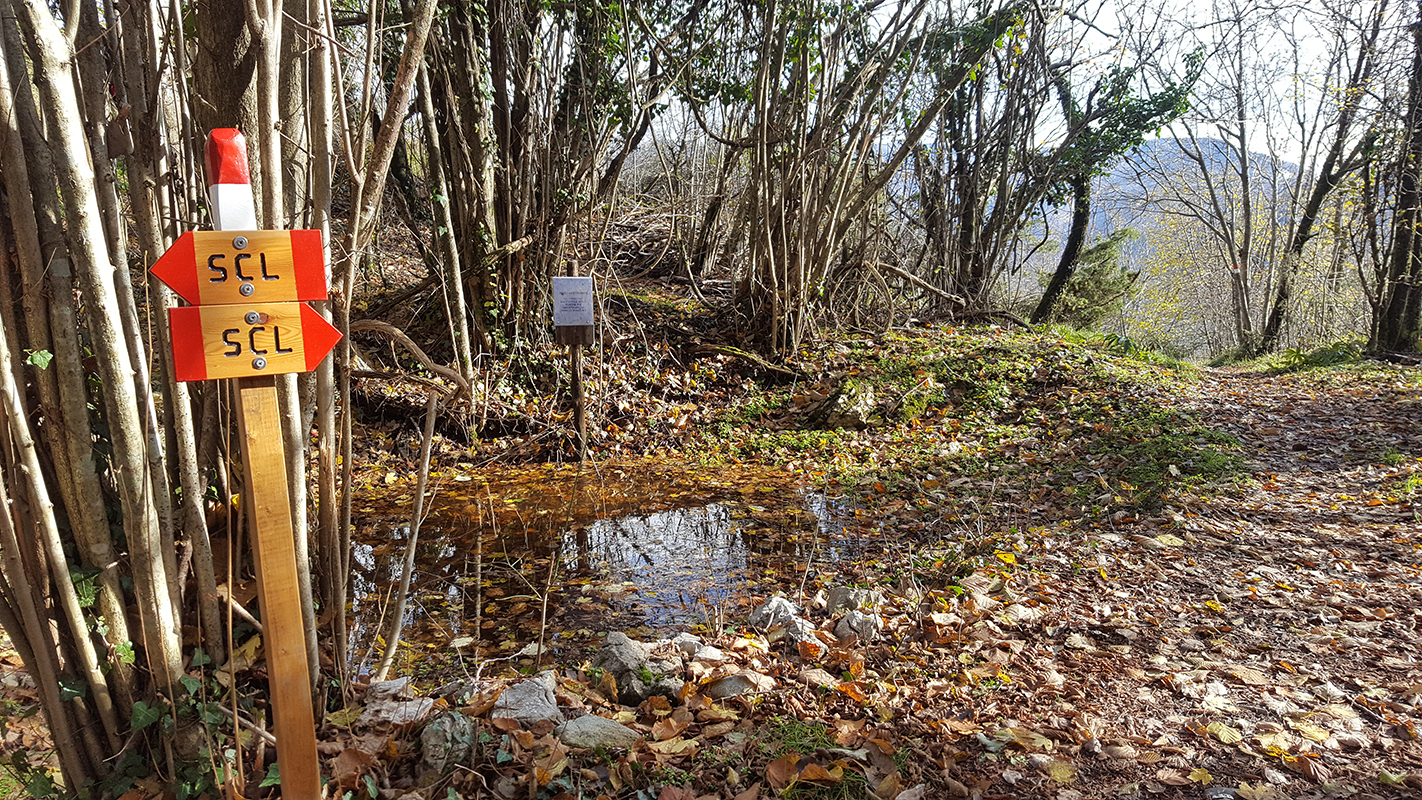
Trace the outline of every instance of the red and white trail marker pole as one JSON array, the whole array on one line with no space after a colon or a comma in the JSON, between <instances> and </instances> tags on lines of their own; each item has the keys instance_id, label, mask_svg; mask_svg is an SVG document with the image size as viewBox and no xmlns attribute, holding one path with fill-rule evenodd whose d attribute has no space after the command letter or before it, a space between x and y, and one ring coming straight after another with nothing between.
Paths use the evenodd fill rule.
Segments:
<instances>
[{"instance_id":1,"label":"red and white trail marker pole","mask_svg":"<svg viewBox=\"0 0 1422 800\"><path fill-rule=\"evenodd\" d=\"M149 270L192 305L169 309L176 378L180 381L237 378L238 419L270 687L282 797L286 800L318 800L321 791L306 643L301 609L294 534L275 374L312 371L339 339L341 335L303 301L327 297L324 258L319 231L257 231L244 136L237 129L216 129L208 137L205 154L215 232L186 232Z\"/></svg>"}]
</instances>

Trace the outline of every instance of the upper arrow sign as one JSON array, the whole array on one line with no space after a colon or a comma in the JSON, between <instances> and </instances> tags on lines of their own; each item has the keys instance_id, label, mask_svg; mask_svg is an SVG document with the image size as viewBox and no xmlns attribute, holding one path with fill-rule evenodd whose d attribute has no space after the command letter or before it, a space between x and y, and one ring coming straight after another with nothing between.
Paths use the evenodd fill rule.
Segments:
<instances>
[{"instance_id":1,"label":"upper arrow sign","mask_svg":"<svg viewBox=\"0 0 1422 800\"><path fill-rule=\"evenodd\" d=\"M184 234L153 265L150 272L192 305L202 305L321 300L328 298L325 262L320 230L249 231L191 231Z\"/></svg>"}]
</instances>

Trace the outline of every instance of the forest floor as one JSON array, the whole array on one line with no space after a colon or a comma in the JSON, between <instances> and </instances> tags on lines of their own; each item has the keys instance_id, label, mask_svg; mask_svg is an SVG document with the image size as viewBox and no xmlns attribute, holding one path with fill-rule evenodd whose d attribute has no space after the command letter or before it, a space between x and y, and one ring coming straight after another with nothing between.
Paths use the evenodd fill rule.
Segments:
<instances>
[{"instance_id":1,"label":"forest floor","mask_svg":"<svg viewBox=\"0 0 1422 800\"><path fill-rule=\"evenodd\" d=\"M682 694L626 707L589 662L607 631L650 639L676 630L635 624L650 587L601 584L570 569L539 605L492 589L444 618L474 617L473 634L412 631L396 669L417 679L403 696L427 715L458 714L474 722L471 753L443 776L421 763L421 723L373 724L358 690L345 708L335 697L320 731L323 770L349 798L466 797L794 798L1289 798L1422 796L1422 533L1422 374L1365 360L1315 370L1207 369L1169 362L1100 336L935 326L820 342L775 369L726 344L697 304L635 290L610 297L609 348L589 369L591 464L629 478L678 470L666 503L728 502L755 522L747 539L775 541L692 631L722 652L721 660L688 664ZM480 475L572 459L563 358L548 350L502 366L509 390L461 420L487 436L462 442L454 425L435 444L435 480L487 486ZM424 383L366 381L361 393L359 519L409 504ZM497 693L551 665L563 713L610 716L643 736L627 749L570 750L543 723L527 729L491 715ZM881 629L863 639L838 640L825 594L843 586L875 589ZM776 593L800 602L821 643L788 648L783 630L750 628L748 612ZM829 559L801 495L786 486L819 492L857 544ZM33 706L32 689L0 647L0 697L11 720ZM702 689L729 674L744 673L765 691L712 701ZM40 747L32 723L0 725L5 747ZM260 680L262 659L252 636L243 669ZM435 688L463 675L472 694L454 696ZM553 643L544 658L517 649L532 638ZM536 576L550 559L520 558ZM159 785L135 781L136 799ZM244 797L268 792L249 779ZM643 334L630 344L617 325Z\"/></svg>"},{"instance_id":2,"label":"forest floor","mask_svg":"<svg viewBox=\"0 0 1422 800\"><path fill-rule=\"evenodd\" d=\"M929 328L822 344L803 352L789 381L730 351L683 340L651 361L606 364L594 388L593 458L612 465L639 454L687 462L690 475L716 476L747 462L772 466L826 491L872 544L851 559L816 564L801 550L693 631L725 653L725 663L690 664L684 696L623 707L588 662L601 634L552 649L564 711L612 716L645 736L628 751L569 751L548 729L488 719L497 689L549 662L510 658L462 709L482 726L470 763L434 784L435 793L649 798L868 797L1230 798L1409 797L1422 795L1422 568L1422 528L1414 501L1422 484L1422 378L1413 370L1363 360L1322 370L1205 369L1169 364L1113 340L980 329ZM456 465L567 456L566 406L537 410L534 396L508 402L546 420L453 456ZM878 589L882 629L868 641L837 641L823 598L835 585ZM779 629L752 630L744 617L774 593L800 600L823 644L788 649ZM713 703L699 689L737 670L775 679L770 691ZM690 335L690 310L623 297L649 323ZM384 785L411 788L429 783L412 746L382 772ZM554 597L543 625L621 630L565 616L576 597ZM329 751L372 746L354 730L342 730ZM539 628L533 620L491 632L508 637ZM394 731L375 738L381 747L414 733Z\"/></svg>"}]
</instances>

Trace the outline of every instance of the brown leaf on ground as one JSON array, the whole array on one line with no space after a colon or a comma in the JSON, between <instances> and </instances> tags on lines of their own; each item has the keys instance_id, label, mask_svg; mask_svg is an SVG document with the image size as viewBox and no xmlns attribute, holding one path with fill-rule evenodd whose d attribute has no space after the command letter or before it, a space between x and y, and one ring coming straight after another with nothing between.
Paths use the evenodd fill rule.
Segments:
<instances>
[{"instance_id":1,"label":"brown leaf on ground","mask_svg":"<svg viewBox=\"0 0 1422 800\"><path fill-rule=\"evenodd\" d=\"M355 789L358 781L369 770L375 759L374 755L358 747L347 747L333 759L330 765L332 780L338 787L345 789Z\"/></svg>"},{"instance_id":2,"label":"brown leaf on ground","mask_svg":"<svg viewBox=\"0 0 1422 800\"><path fill-rule=\"evenodd\" d=\"M798 754L791 753L773 761L766 768L766 778L772 788L779 792L784 790L796 781L799 773L797 766L800 759Z\"/></svg>"}]
</instances>

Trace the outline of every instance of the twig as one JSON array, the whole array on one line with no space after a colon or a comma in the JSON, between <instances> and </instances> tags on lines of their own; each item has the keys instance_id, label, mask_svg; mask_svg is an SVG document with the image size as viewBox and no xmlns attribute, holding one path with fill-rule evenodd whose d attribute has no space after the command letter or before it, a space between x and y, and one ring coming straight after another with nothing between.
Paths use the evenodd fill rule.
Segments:
<instances>
[{"instance_id":1,"label":"twig","mask_svg":"<svg viewBox=\"0 0 1422 800\"><path fill-rule=\"evenodd\" d=\"M370 331L381 333L402 345L426 368L453 381L459 387L457 392L448 399L447 403L454 403L462 396L472 397L472 390L468 381L456 371L437 364L401 330L387 323L368 319L354 321L349 324L349 332Z\"/></svg>"},{"instance_id":2,"label":"twig","mask_svg":"<svg viewBox=\"0 0 1422 800\"><path fill-rule=\"evenodd\" d=\"M259 727L244 717L234 713L231 709L220 705L215 705L219 710L230 718L233 718L242 727L248 730L269 746L275 746L276 742L275 736L264 729Z\"/></svg>"},{"instance_id":3,"label":"twig","mask_svg":"<svg viewBox=\"0 0 1422 800\"><path fill-rule=\"evenodd\" d=\"M751 362L760 368L795 378L799 378L799 373L791 369L771 363L756 355L734 347L718 345L703 344L693 350L693 354L702 355L712 353L716 353L743 359Z\"/></svg>"},{"instance_id":4,"label":"twig","mask_svg":"<svg viewBox=\"0 0 1422 800\"><path fill-rule=\"evenodd\" d=\"M228 603L230 609L247 622L253 626L258 633L261 633L263 629L261 623L237 601L233 598L228 584L225 583L217 587L217 595Z\"/></svg>"},{"instance_id":5,"label":"twig","mask_svg":"<svg viewBox=\"0 0 1422 800\"><path fill-rule=\"evenodd\" d=\"M966 306L966 301L961 296L953 294L931 284L919 277L901 268L886 262L874 262L872 266L888 271L931 293L935 294L959 306ZM870 262L864 262L867 266Z\"/></svg>"}]
</instances>

